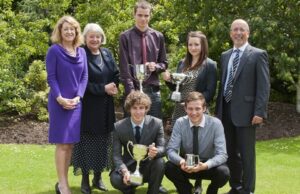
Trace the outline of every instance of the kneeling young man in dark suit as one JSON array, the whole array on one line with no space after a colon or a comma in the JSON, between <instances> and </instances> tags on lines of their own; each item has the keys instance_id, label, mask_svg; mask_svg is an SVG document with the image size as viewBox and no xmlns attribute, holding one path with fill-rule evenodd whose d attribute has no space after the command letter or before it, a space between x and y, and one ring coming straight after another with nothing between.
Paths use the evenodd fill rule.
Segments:
<instances>
[{"instance_id":1,"label":"kneeling young man in dark suit","mask_svg":"<svg viewBox=\"0 0 300 194\"><path fill-rule=\"evenodd\" d=\"M130 183L130 173L135 171L137 163L130 155L127 149L128 142L131 141L135 144L141 144L148 147L147 159L141 161L139 170L143 177L143 182L149 182L147 194L158 194L159 190L164 174L164 162L163 157L165 153L165 145L163 125L161 120L155 117L148 115L146 115L151 105L151 100L147 95L138 91L132 91L127 97L125 101L125 108L128 113L130 113L130 116L115 123L115 126L113 142L113 160L115 169L111 172L110 177L111 183L113 187L121 191L125 194L135 193L136 186ZM123 149L123 155L122 152L122 147Z\"/></svg>"},{"instance_id":2,"label":"kneeling young man in dark suit","mask_svg":"<svg viewBox=\"0 0 300 194\"><path fill-rule=\"evenodd\" d=\"M211 180L211 182L207 189L207 194L218 194L218 189L225 185L229 179L229 169L226 164L227 157L224 131L223 126L220 120L214 117L204 114L206 110L206 104L204 96L198 92L190 92L185 101L185 110L188 115L178 118L176 121L173 130L172 135L167 147L167 155L169 160L166 164L165 174L174 184L179 194L191 194L193 186L189 181L189 179L206 179ZM200 161L193 166L188 166L184 156L187 154L192 154L200 156Z\"/></svg>"}]
</instances>

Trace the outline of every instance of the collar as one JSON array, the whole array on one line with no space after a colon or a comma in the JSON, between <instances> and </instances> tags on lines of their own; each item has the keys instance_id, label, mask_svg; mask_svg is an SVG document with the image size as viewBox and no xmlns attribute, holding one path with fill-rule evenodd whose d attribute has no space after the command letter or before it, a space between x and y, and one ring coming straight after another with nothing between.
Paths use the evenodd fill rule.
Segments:
<instances>
[{"instance_id":1,"label":"collar","mask_svg":"<svg viewBox=\"0 0 300 194\"><path fill-rule=\"evenodd\" d=\"M205 124L205 119L206 121L205 114L203 114L202 119L199 125L195 125L192 123L190 119L188 119L189 121L190 128L192 128L194 126L201 126L199 127L204 128Z\"/></svg>"},{"instance_id":2,"label":"collar","mask_svg":"<svg viewBox=\"0 0 300 194\"><path fill-rule=\"evenodd\" d=\"M130 118L131 123L133 128L136 128L134 127L138 126L142 129L144 124L145 118L143 120L141 123L141 124L138 125L134 123L132 119Z\"/></svg>"},{"instance_id":3,"label":"collar","mask_svg":"<svg viewBox=\"0 0 300 194\"><path fill-rule=\"evenodd\" d=\"M249 44L247 41L244 45L239 48L233 47L233 52L238 49L241 51L239 52L244 52L244 51Z\"/></svg>"},{"instance_id":4,"label":"collar","mask_svg":"<svg viewBox=\"0 0 300 194\"><path fill-rule=\"evenodd\" d=\"M134 28L133 28L136 33L140 36L144 35L142 34L147 34L149 30L149 27L144 31L143 32L139 30L135 25Z\"/></svg>"}]
</instances>

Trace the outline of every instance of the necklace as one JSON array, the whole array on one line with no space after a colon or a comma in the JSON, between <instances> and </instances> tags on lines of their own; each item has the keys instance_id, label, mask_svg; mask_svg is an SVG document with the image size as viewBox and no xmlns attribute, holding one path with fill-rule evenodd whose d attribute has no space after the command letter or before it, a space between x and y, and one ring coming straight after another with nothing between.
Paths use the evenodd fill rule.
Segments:
<instances>
[{"instance_id":1,"label":"necklace","mask_svg":"<svg viewBox=\"0 0 300 194\"><path fill-rule=\"evenodd\" d=\"M69 55L74 57L75 55L76 57L76 51L73 47L72 49L65 49L68 53Z\"/></svg>"},{"instance_id":2,"label":"necklace","mask_svg":"<svg viewBox=\"0 0 300 194\"><path fill-rule=\"evenodd\" d=\"M76 50L73 46L71 47L67 47L62 44L62 46L66 51L69 55L75 57L76 55Z\"/></svg>"}]
</instances>

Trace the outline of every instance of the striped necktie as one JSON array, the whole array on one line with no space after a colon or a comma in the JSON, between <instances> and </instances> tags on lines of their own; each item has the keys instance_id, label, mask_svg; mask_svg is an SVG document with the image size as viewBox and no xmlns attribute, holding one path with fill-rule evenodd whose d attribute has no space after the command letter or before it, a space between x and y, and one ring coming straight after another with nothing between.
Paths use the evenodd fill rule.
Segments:
<instances>
[{"instance_id":1,"label":"striped necktie","mask_svg":"<svg viewBox=\"0 0 300 194\"><path fill-rule=\"evenodd\" d=\"M236 52L236 54L233 60L233 62L231 70L229 74L229 77L227 82L226 89L224 97L225 97L225 101L228 102L230 101L232 97L233 81L237 68L239 61L239 54L240 50L238 49L237 49L233 52Z\"/></svg>"}]
</instances>

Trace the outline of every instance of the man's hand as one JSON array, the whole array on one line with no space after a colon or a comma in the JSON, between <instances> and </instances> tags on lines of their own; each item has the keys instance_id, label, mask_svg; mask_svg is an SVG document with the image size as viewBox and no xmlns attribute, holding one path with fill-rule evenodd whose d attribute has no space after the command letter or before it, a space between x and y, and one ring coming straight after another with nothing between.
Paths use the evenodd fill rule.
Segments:
<instances>
[{"instance_id":1,"label":"man's hand","mask_svg":"<svg viewBox=\"0 0 300 194\"><path fill-rule=\"evenodd\" d=\"M123 169L125 170L122 170L123 178L123 183L126 185L130 185L130 173L127 169Z\"/></svg>"},{"instance_id":2,"label":"man's hand","mask_svg":"<svg viewBox=\"0 0 300 194\"><path fill-rule=\"evenodd\" d=\"M201 171L209 169L208 168L208 167L206 163L199 162L196 166L192 168L192 172L197 172Z\"/></svg>"},{"instance_id":3,"label":"man's hand","mask_svg":"<svg viewBox=\"0 0 300 194\"><path fill-rule=\"evenodd\" d=\"M186 162L183 158L180 162L180 166L181 170L182 170L188 173L191 173L191 168L187 166L186 167Z\"/></svg>"},{"instance_id":4,"label":"man's hand","mask_svg":"<svg viewBox=\"0 0 300 194\"><path fill-rule=\"evenodd\" d=\"M155 146L155 143L153 143L149 146L148 157L152 159L155 158L158 152L158 150Z\"/></svg>"},{"instance_id":5,"label":"man's hand","mask_svg":"<svg viewBox=\"0 0 300 194\"><path fill-rule=\"evenodd\" d=\"M145 65L147 66L150 72L154 72L156 69L156 63L154 62L147 62Z\"/></svg>"},{"instance_id":6,"label":"man's hand","mask_svg":"<svg viewBox=\"0 0 300 194\"><path fill-rule=\"evenodd\" d=\"M263 122L263 118L255 115L252 119L252 125L257 125L262 123Z\"/></svg>"}]
</instances>

